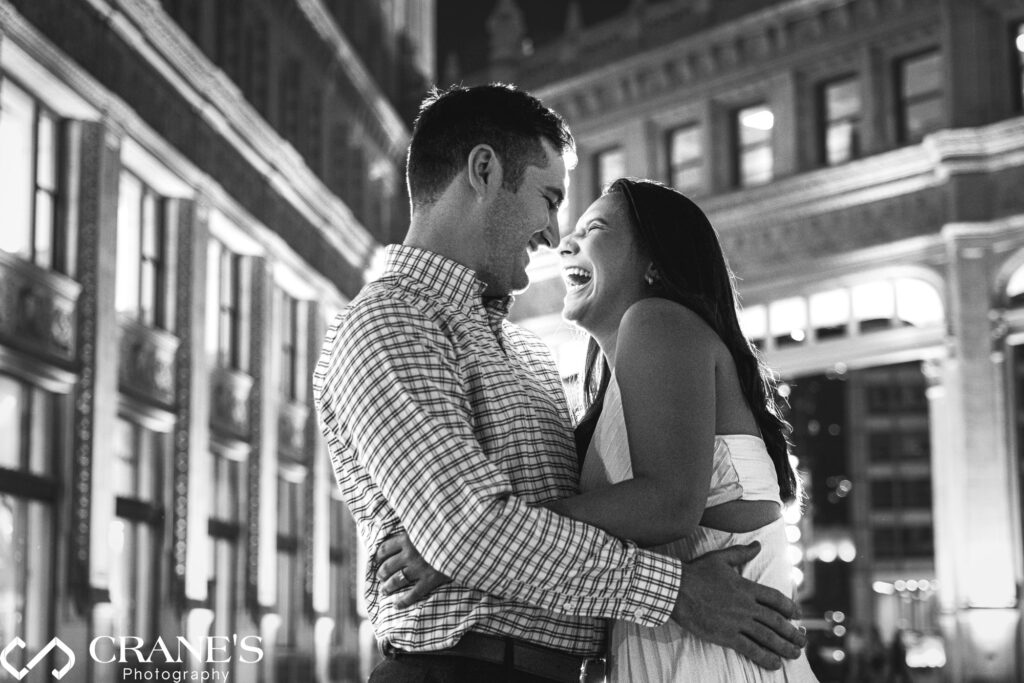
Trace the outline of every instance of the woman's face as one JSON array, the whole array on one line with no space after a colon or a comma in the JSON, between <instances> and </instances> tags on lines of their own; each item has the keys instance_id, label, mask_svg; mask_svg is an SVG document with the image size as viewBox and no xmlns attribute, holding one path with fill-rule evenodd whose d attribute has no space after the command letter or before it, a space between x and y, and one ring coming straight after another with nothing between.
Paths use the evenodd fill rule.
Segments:
<instances>
[{"instance_id":1,"label":"woman's face","mask_svg":"<svg viewBox=\"0 0 1024 683\"><path fill-rule=\"evenodd\" d=\"M563 278L567 290L563 304L563 317L596 336L615 331L627 309L644 296L646 286L644 278L651 261L643 256L635 240L626 198L620 192L613 192L598 199L587 209L577 222L575 230L560 241L559 249Z\"/></svg>"}]
</instances>

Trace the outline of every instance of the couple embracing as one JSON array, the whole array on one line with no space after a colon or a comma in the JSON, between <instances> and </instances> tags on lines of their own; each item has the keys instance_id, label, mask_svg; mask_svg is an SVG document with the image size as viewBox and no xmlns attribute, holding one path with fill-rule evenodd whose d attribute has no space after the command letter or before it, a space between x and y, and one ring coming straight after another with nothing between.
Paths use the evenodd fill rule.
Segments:
<instances>
[{"instance_id":1,"label":"couple embracing","mask_svg":"<svg viewBox=\"0 0 1024 683\"><path fill-rule=\"evenodd\" d=\"M813 681L791 595L781 508L799 489L787 453L786 426L774 406L772 377L740 330L731 274L707 216L686 196L652 181L619 179L582 214L574 229L560 236L556 213L566 194L567 160L574 156L574 141L562 118L533 97L507 85L437 91L425 100L413 130L406 170L413 217L404 245L387 247L385 273L362 290L330 328L314 377L314 395L338 483L373 560L366 569L368 610L385 657L370 681L597 681L666 681ZM526 289L529 253L541 247L558 249L567 290L562 315L590 335L584 390L588 407L575 431L551 353L536 337L506 320L512 293Z\"/></svg>"}]
</instances>

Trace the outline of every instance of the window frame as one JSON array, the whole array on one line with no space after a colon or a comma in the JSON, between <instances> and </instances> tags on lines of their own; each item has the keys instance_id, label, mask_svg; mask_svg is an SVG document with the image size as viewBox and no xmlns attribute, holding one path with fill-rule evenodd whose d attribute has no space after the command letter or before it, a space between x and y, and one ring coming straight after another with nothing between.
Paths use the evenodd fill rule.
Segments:
<instances>
[{"instance_id":1,"label":"window frame","mask_svg":"<svg viewBox=\"0 0 1024 683\"><path fill-rule=\"evenodd\" d=\"M845 73L819 82L815 92L818 121L817 159L818 165L824 167L838 166L860 158L863 154L863 138L864 104L862 88L862 79L858 73ZM829 110L830 101L828 95L830 88L851 82L855 87L859 99L856 115L831 118ZM830 159L828 143L829 135L835 125L841 123L850 123L852 130L852 136L849 155L843 159L835 161Z\"/></svg>"},{"instance_id":2,"label":"window frame","mask_svg":"<svg viewBox=\"0 0 1024 683\"><path fill-rule=\"evenodd\" d=\"M698 195L706 192L707 184L704 145L704 127L700 121L690 121L673 127L665 132L666 174L669 185L684 194ZM680 134L693 131L697 139L698 152L694 157L685 159L677 164L673 159L676 139ZM677 182L677 175L688 169L696 169L697 181L694 186L683 186Z\"/></svg>"},{"instance_id":3,"label":"window frame","mask_svg":"<svg viewBox=\"0 0 1024 683\"><path fill-rule=\"evenodd\" d=\"M746 189L764 186L775 180L774 127L767 131L766 139L750 144L744 144L742 138L743 125L741 119L743 113L756 108L763 108L775 116L769 101L764 99L731 108L730 112L731 156L731 169L732 173L731 184L734 189ZM763 181L751 183L744 181L744 160L751 151L755 151L763 148L767 149L771 163L768 173L768 177Z\"/></svg>"},{"instance_id":4,"label":"window frame","mask_svg":"<svg viewBox=\"0 0 1024 683\"><path fill-rule=\"evenodd\" d=\"M6 72L0 70L0 88L7 86L14 88L31 101L32 110L31 151L31 192L27 230L27 254L14 254L44 269L66 274L69 269L67 253L68 239L63 221L63 203L65 199L64 174L67 150L65 120L29 88ZM41 121L45 118L52 122L53 132L51 165L53 174L52 188L42 187L39 178L41 162L40 135ZM39 224L40 195L48 197L50 201L50 224L47 231L41 231ZM47 259L40 259L40 244L41 232L45 232L49 245L49 255Z\"/></svg>"},{"instance_id":5,"label":"window frame","mask_svg":"<svg viewBox=\"0 0 1024 683\"><path fill-rule=\"evenodd\" d=\"M121 175L130 177L138 184L139 190L138 206L124 208L134 213L134 226L138 229L136 254L125 254L120 251L123 247L118 246L118 266L117 279L130 275L134 276L134 294L130 303L131 309L118 311L148 327L163 329L169 329L167 293L169 257L168 241L169 229L168 205L171 199L161 194L141 176L128 168L122 168ZM135 260L132 273L121 272L121 258ZM146 276L152 277L150 296L146 301ZM147 202L151 202L152 225L147 225ZM122 225L119 214L118 223L118 233L119 239ZM147 243L156 248L147 254ZM117 282L118 293L125 283Z\"/></svg>"},{"instance_id":6,"label":"window frame","mask_svg":"<svg viewBox=\"0 0 1024 683\"><path fill-rule=\"evenodd\" d=\"M938 102L941 111L945 101L945 91L942 85L941 72L944 66L942 50L936 46L930 46L896 57L893 62L893 77L895 93L896 143L901 146L916 144L920 143L923 138L941 127L924 132L919 138L911 138L908 126L909 119L908 110L912 105L934 100ZM922 60L930 55L938 59L940 75L938 89L908 97L905 92L907 66L913 62Z\"/></svg>"}]
</instances>

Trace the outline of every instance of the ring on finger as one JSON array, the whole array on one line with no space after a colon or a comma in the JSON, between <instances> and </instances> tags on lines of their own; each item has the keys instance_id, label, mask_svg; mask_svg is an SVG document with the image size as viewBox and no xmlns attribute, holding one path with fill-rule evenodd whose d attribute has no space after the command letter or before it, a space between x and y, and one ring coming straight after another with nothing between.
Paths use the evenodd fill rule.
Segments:
<instances>
[{"instance_id":1,"label":"ring on finger","mask_svg":"<svg viewBox=\"0 0 1024 683\"><path fill-rule=\"evenodd\" d=\"M401 580L403 585L408 585L412 583L409 579L405 573L404 568L400 568L397 573Z\"/></svg>"}]
</instances>

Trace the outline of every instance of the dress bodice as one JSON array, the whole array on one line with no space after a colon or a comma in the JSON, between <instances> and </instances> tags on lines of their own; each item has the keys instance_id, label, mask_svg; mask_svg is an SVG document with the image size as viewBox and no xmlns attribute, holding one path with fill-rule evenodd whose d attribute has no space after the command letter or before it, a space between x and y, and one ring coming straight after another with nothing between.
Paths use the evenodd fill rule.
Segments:
<instances>
[{"instance_id":1,"label":"dress bodice","mask_svg":"<svg viewBox=\"0 0 1024 683\"><path fill-rule=\"evenodd\" d=\"M715 435L712 471L706 508L734 500L748 500L773 501L781 504L780 492L774 465L761 438L749 434ZM613 373L605 395L604 406L584 461L580 483L581 491L591 490L633 478L627 432L621 404L621 395Z\"/></svg>"}]
</instances>

